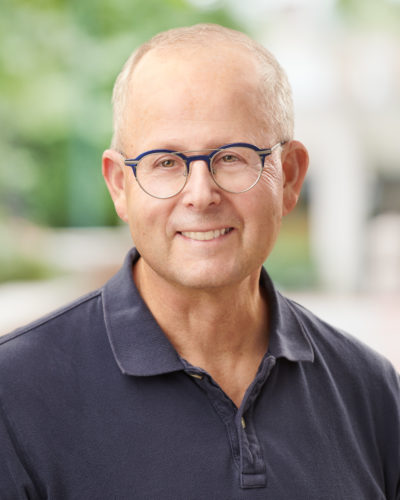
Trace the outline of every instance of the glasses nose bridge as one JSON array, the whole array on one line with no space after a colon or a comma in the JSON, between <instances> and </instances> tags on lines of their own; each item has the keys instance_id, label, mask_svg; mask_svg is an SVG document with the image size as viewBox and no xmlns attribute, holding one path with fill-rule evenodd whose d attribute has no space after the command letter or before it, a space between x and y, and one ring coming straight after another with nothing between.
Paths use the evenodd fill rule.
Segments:
<instances>
[{"instance_id":1,"label":"glasses nose bridge","mask_svg":"<svg viewBox=\"0 0 400 500\"><path fill-rule=\"evenodd\" d=\"M206 164L209 172L212 173L211 170L211 159L212 155L193 155L189 156L185 156L185 160L188 172L189 170L190 172L190 166L192 162L197 161L204 161Z\"/></svg>"}]
</instances>

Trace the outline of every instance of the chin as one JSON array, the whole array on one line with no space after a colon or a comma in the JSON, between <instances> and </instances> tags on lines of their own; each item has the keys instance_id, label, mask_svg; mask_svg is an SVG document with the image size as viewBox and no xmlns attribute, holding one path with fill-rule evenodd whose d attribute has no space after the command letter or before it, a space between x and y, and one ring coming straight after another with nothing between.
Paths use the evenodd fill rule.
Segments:
<instances>
[{"instance_id":1,"label":"chin","mask_svg":"<svg viewBox=\"0 0 400 500\"><path fill-rule=\"evenodd\" d=\"M244 269L227 269L226 266L201 266L201 265L194 269L184 269L180 268L176 274L172 277L172 281L179 286L189 289L198 290L214 290L218 288L223 288L238 284L247 278L250 273L245 271Z\"/></svg>"}]
</instances>

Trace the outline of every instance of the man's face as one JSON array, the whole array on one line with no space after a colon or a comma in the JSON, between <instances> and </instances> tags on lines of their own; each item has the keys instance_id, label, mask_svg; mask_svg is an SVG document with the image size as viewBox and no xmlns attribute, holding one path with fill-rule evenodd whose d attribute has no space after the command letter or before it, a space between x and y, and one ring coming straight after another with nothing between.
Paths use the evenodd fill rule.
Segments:
<instances>
[{"instance_id":1,"label":"man's face","mask_svg":"<svg viewBox=\"0 0 400 500\"><path fill-rule=\"evenodd\" d=\"M134 243L142 257L142 267L152 276L180 286L201 289L220 287L238 284L249 277L257 280L260 267L271 251L278 233L282 216L285 210L283 177L279 147L266 161L266 166L257 185L246 193L232 194L221 190L213 181L205 163L200 161L192 162L190 177L183 191L173 198L161 200L153 198L141 190L130 167L123 167L123 191L120 195L117 210L121 218L129 224ZM154 50L146 54L135 69L131 83L132 94L128 100L123 140L125 157L133 158L144 151L160 148L182 151L200 151L235 142L247 142L263 148L271 147L282 139L269 130L267 117L263 116L257 65L247 51L226 46L216 54L209 48L166 50ZM216 237L208 239L212 231Z\"/></svg>"}]
</instances>

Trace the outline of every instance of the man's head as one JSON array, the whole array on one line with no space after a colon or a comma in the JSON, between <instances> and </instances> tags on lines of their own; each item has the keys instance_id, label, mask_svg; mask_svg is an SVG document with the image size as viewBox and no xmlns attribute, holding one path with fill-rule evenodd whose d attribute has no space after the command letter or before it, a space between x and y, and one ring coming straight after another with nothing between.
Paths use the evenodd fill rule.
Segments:
<instances>
[{"instance_id":1,"label":"man's head","mask_svg":"<svg viewBox=\"0 0 400 500\"><path fill-rule=\"evenodd\" d=\"M200 24L195 26L172 29L158 34L134 51L126 62L115 83L113 97L114 132L111 147L118 150L123 150L125 123L125 112L127 101L131 95L135 93L135 87L132 76L141 59L149 52L155 49L160 49L165 53L182 49L191 50L195 58L197 49L209 47L212 53L213 47L224 45L230 47L234 54L235 49L240 50L247 53L247 58L255 60L260 78L260 106L268 119L270 128L276 131L276 136L282 141L288 141L292 139L294 125L291 89L285 73L274 56L264 47L243 33L213 24ZM212 80L215 75L209 74L207 64L203 70Z\"/></svg>"},{"instance_id":2,"label":"man's head","mask_svg":"<svg viewBox=\"0 0 400 500\"><path fill-rule=\"evenodd\" d=\"M141 262L149 277L189 288L215 288L236 284L250 277L256 281L261 266L273 248L280 226L281 218L295 206L307 167L308 157L304 146L292 139L293 120L289 87L283 73L271 55L244 35L217 26L200 26L175 30L160 35L138 50L125 67L118 79L114 93L115 121L114 147L103 154L103 173L119 216L129 224L135 245L142 257ZM152 150L166 149L196 155L232 143L246 143L263 150L279 144L267 158L258 182L250 190L238 194L225 191L211 178L212 171L204 160L198 159L191 163L187 182L181 191L168 199L159 199L151 196L141 188L131 167L124 165L124 158L134 158ZM157 168L157 176L169 175L170 159L162 157L162 169ZM223 158L227 164L233 159L231 154Z\"/></svg>"}]
</instances>

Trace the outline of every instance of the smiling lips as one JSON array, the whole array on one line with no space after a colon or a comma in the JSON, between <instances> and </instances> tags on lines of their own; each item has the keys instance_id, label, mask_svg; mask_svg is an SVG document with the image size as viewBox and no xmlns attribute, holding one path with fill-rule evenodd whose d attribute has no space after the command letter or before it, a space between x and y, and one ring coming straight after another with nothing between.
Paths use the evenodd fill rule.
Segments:
<instances>
[{"instance_id":1,"label":"smiling lips","mask_svg":"<svg viewBox=\"0 0 400 500\"><path fill-rule=\"evenodd\" d=\"M206 231L182 231L181 234L186 237L190 239L201 241L207 241L215 239L231 231L233 228L228 227L228 228Z\"/></svg>"}]
</instances>

